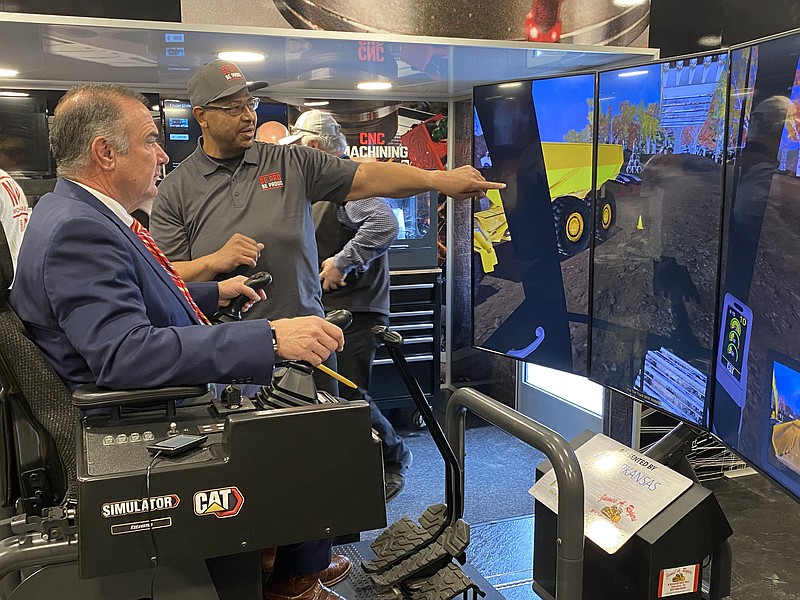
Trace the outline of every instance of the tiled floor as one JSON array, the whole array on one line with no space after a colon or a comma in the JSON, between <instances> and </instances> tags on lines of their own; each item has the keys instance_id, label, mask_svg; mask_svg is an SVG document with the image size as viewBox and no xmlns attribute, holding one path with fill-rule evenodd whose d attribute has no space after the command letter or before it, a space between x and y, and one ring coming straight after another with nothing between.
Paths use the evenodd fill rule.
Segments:
<instances>
[{"instance_id":1,"label":"tiled floor","mask_svg":"<svg viewBox=\"0 0 800 600\"><path fill-rule=\"evenodd\" d=\"M538 598L531 589L532 570L533 502L527 492L533 481L535 465L542 459L541 454L492 426L470 428L467 432L466 500L465 520L473 525L468 561L508 600L532 600ZM734 554L731 600L771 600L800 599L800 506L762 477L755 474L733 479L721 479L707 484L714 491L734 530L731 540ZM390 524L404 514L417 519L427 505L443 501L444 466L428 433L423 431L405 435L416 457L403 492L387 507ZM373 539L378 532L369 532L361 539Z\"/></svg>"}]
</instances>

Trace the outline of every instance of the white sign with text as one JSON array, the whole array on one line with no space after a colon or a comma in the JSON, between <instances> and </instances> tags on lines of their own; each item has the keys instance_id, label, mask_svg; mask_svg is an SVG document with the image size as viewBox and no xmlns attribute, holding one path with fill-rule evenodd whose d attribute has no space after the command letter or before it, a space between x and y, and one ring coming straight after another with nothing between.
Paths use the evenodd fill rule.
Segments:
<instances>
[{"instance_id":1,"label":"white sign with text","mask_svg":"<svg viewBox=\"0 0 800 600\"><path fill-rule=\"evenodd\" d=\"M580 464L584 482L584 535L610 554L614 553L637 531L670 504L692 485L691 480L673 471L667 467L601 434L598 434L574 451ZM554 471L550 468L528 492L557 514L558 488Z\"/></svg>"}]
</instances>

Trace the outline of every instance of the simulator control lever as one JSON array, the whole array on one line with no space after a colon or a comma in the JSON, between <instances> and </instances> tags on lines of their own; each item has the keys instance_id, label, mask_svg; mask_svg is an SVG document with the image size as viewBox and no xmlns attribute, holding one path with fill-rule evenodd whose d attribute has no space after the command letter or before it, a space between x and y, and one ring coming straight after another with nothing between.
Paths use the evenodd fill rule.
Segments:
<instances>
[{"instance_id":1,"label":"simulator control lever","mask_svg":"<svg viewBox=\"0 0 800 600\"><path fill-rule=\"evenodd\" d=\"M280 407L319 403L316 385L313 378L314 368L311 364L303 361L285 361L278 364L278 368L274 372L270 386L263 386L256 396L262 406L273 407ZM353 318L351 313L346 310L340 309L329 312L324 319L344 330L352 323ZM319 368L332 377L346 384L352 382L327 369Z\"/></svg>"},{"instance_id":2,"label":"simulator control lever","mask_svg":"<svg viewBox=\"0 0 800 600\"><path fill-rule=\"evenodd\" d=\"M242 317L241 311L243 306L250 300L246 295L240 295L232 299L227 307L223 307L216 311L211 320L215 324L227 322L241 321ZM253 275L246 280L245 284L257 292L265 288L271 284L272 280L272 275L264 270Z\"/></svg>"},{"instance_id":3,"label":"simulator control lever","mask_svg":"<svg viewBox=\"0 0 800 600\"><path fill-rule=\"evenodd\" d=\"M340 329L345 330L352 324L353 317L351 312L343 309L338 309L326 313L325 320L339 327Z\"/></svg>"},{"instance_id":4,"label":"simulator control lever","mask_svg":"<svg viewBox=\"0 0 800 600\"><path fill-rule=\"evenodd\" d=\"M378 341L384 344L388 348L398 348L404 344L404 340L401 334L390 330L388 326L378 325L373 327L371 331L376 335Z\"/></svg>"}]
</instances>

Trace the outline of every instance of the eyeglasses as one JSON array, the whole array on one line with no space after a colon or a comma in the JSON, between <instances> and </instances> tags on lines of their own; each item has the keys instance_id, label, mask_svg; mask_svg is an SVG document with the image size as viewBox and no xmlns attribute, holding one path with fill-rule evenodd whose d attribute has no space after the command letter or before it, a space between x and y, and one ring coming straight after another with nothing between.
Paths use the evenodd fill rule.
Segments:
<instances>
[{"instance_id":1,"label":"eyeglasses","mask_svg":"<svg viewBox=\"0 0 800 600\"><path fill-rule=\"evenodd\" d=\"M217 110L226 112L229 115L233 117L240 116L246 108L253 112L257 109L260 103L260 99L257 97L252 97L247 102L234 104L227 106L203 105L203 108Z\"/></svg>"}]
</instances>

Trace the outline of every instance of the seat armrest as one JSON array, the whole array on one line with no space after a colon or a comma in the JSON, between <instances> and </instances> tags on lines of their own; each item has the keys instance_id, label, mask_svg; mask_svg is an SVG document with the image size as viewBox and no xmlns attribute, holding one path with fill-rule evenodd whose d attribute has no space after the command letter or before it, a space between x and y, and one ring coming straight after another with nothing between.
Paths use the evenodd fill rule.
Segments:
<instances>
[{"instance_id":1,"label":"seat armrest","mask_svg":"<svg viewBox=\"0 0 800 600\"><path fill-rule=\"evenodd\" d=\"M73 405L81 410L118 407L131 405L140 407L144 404L160 404L165 402L181 400L203 396L208 393L210 385L196 386L181 386L128 390L111 390L99 388L94 384L88 384L79 387L73 391L72 397Z\"/></svg>"}]
</instances>

